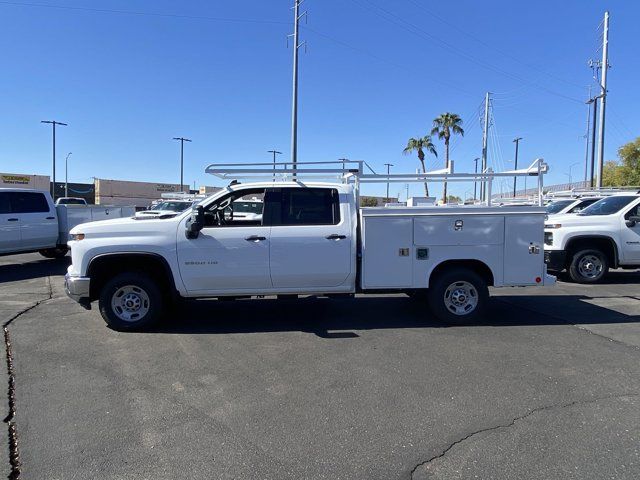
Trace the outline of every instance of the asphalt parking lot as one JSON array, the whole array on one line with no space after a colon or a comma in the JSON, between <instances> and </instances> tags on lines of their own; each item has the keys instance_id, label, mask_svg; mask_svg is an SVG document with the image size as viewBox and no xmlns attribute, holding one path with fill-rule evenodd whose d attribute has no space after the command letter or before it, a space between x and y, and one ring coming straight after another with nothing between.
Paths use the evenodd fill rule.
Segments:
<instances>
[{"instance_id":1,"label":"asphalt parking lot","mask_svg":"<svg viewBox=\"0 0 640 480\"><path fill-rule=\"evenodd\" d=\"M602 286L579 286L561 282L554 288L494 290L490 310L483 322L471 325L444 325L433 320L423 306L401 295L332 300L324 299L190 302L175 318L150 333L118 333L107 328L96 309L86 311L63 295L62 277L69 261L44 260L38 254L0 257L0 318L9 334L15 385L15 429L23 479L172 479L176 478L247 479L640 479L640 272L613 272ZM10 472L7 450L3 468Z\"/></svg>"}]
</instances>

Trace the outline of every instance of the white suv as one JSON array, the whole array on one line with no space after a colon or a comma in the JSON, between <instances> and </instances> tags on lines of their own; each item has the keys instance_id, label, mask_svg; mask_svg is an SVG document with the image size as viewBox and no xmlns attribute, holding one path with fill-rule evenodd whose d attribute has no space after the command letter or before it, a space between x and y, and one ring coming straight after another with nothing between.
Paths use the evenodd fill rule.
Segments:
<instances>
[{"instance_id":1,"label":"white suv","mask_svg":"<svg viewBox=\"0 0 640 480\"><path fill-rule=\"evenodd\" d=\"M545 259L549 270L561 271L566 269L573 281L581 283L596 283L603 279L609 268L640 268L640 193L621 193L600 199L577 214L552 215L545 225Z\"/></svg>"}]
</instances>

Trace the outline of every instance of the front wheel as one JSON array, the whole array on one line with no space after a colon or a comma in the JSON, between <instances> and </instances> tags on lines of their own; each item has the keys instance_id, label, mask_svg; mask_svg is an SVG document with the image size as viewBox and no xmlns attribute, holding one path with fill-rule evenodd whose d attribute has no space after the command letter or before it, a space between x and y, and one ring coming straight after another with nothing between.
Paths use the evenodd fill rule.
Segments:
<instances>
[{"instance_id":1,"label":"front wheel","mask_svg":"<svg viewBox=\"0 0 640 480\"><path fill-rule=\"evenodd\" d=\"M105 284L100 294L99 301L99 310L106 323L115 330L123 331L140 330L147 328L159 321L163 308L162 294L157 285L144 272L126 272L117 275Z\"/></svg>"},{"instance_id":2,"label":"front wheel","mask_svg":"<svg viewBox=\"0 0 640 480\"><path fill-rule=\"evenodd\" d=\"M575 282L585 284L590 284L599 282L607 274L609 267L607 257L603 252L597 249L586 249L577 252L572 255L568 271L570 278Z\"/></svg>"},{"instance_id":3,"label":"front wheel","mask_svg":"<svg viewBox=\"0 0 640 480\"><path fill-rule=\"evenodd\" d=\"M450 323L465 322L472 322L481 318L487 305L489 295L486 281L479 275L471 270L463 268L457 268L441 274L433 280L432 285L428 292L428 297L430 308L439 320Z\"/></svg>"}]
</instances>

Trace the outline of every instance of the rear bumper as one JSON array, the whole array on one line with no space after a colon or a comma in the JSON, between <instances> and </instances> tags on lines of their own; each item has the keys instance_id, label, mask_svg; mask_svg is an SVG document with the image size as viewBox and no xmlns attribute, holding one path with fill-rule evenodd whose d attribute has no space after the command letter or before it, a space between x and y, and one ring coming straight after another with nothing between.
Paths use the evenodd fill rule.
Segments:
<instances>
[{"instance_id":1,"label":"rear bumper","mask_svg":"<svg viewBox=\"0 0 640 480\"><path fill-rule=\"evenodd\" d=\"M65 276L65 281L64 286L66 294L72 299L86 307L90 302L90 278L86 277L82 277L72 276L67 273Z\"/></svg>"},{"instance_id":2,"label":"rear bumper","mask_svg":"<svg viewBox=\"0 0 640 480\"><path fill-rule=\"evenodd\" d=\"M566 264L566 252L563 250L544 250L544 260L548 270L555 271L561 271L565 268Z\"/></svg>"}]
</instances>

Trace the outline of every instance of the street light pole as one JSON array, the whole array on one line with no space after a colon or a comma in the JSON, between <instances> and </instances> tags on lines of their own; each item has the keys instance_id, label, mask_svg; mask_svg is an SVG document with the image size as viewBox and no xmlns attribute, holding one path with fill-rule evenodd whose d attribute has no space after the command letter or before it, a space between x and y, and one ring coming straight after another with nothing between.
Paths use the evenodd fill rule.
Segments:
<instances>
[{"instance_id":1,"label":"street light pole","mask_svg":"<svg viewBox=\"0 0 640 480\"><path fill-rule=\"evenodd\" d=\"M67 126L68 124L60 122L53 120L48 120L46 121L41 121L41 123L50 124L52 125L53 139L53 144L52 148L53 152L52 156L53 158L53 166L52 170L53 180L51 188L51 195L53 200L55 201L55 195L56 173L56 125Z\"/></svg>"},{"instance_id":2,"label":"street light pole","mask_svg":"<svg viewBox=\"0 0 640 480\"><path fill-rule=\"evenodd\" d=\"M568 175L569 179L569 189L572 189L572 169L574 166L579 164L581 162L575 162L569 166L569 171Z\"/></svg>"},{"instance_id":3,"label":"street light pole","mask_svg":"<svg viewBox=\"0 0 640 480\"><path fill-rule=\"evenodd\" d=\"M179 141L180 141L181 145L180 152L180 191L184 191L183 188L184 184L183 179L183 160L184 146L184 142L192 142L192 140L182 137L175 137L172 139Z\"/></svg>"},{"instance_id":4,"label":"street light pole","mask_svg":"<svg viewBox=\"0 0 640 480\"><path fill-rule=\"evenodd\" d=\"M518 137L513 140L515 144L515 157L514 170L517 170L518 164L518 153L519 141L522 140L522 137ZM516 195L517 176L514 176L513 191L513 196L515 199Z\"/></svg>"},{"instance_id":5,"label":"street light pole","mask_svg":"<svg viewBox=\"0 0 640 480\"><path fill-rule=\"evenodd\" d=\"M387 166L387 175L386 194L386 202L389 202L389 181L390 167L394 166L395 165L388 163L383 164L386 166Z\"/></svg>"},{"instance_id":6,"label":"street light pole","mask_svg":"<svg viewBox=\"0 0 640 480\"><path fill-rule=\"evenodd\" d=\"M66 157L65 160L65 197L68 197L68 159L72 152L69 152Z\"/></svg>"},{"instance_id":7,"label":"street light pole","mask_svg":"<svg viewBox=\"0 0 640 480\"><path fill-rule=\"evenodd\" d=\"M268 153L272 153L273 155L273 171L274 169L273 178L274 183L275 181L276 161L276 155L278 154L282 154L282 152L278 151L274 149L275 150L269 150Z\"/></svg>"}]
</instances>

